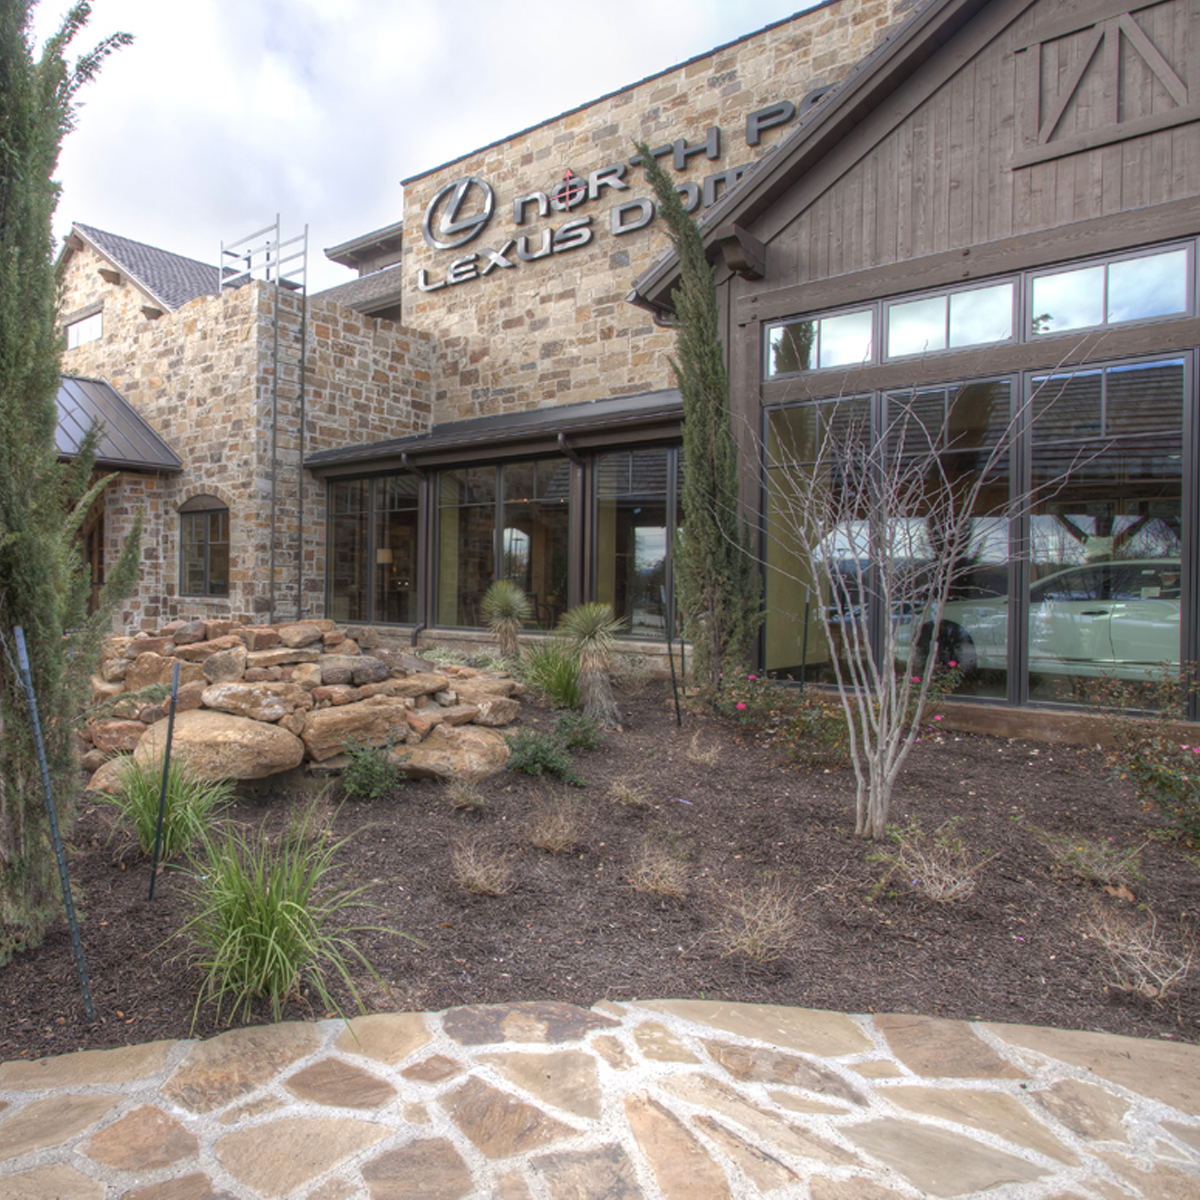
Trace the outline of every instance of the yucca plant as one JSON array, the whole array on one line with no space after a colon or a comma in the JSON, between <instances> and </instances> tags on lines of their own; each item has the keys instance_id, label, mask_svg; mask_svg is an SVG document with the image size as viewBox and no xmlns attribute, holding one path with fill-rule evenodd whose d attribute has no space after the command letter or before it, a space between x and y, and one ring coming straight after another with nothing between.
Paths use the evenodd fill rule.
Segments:
<instances>
[{"instance_id":1,"label":"yucca plant","mask_svg":"<svg viewBox=\"0 0 1200 1200\"><path fill-rule=\"evenodd\" d=\"M579 657L579 680L583 712L605 728L620 728L620 715L612 692L609 670L615 639L623 631L623 621L615 616L608 603L591 602L580 605L566 612L558 624L558 632L572 647Z\"/></svg>"},{"instance_id":2,"label":"yucca plant","mask_svg":"<svg viewBox=\"0 0 1200 1200\"><path fill-rule=\"evenodd\" d=\"M168 767L160 859L163 863L176 857L198 841L208 832L214 814L230 802L235 794L232 780L203 780L198 778L181 755L172 758ZM162 785L162 763L157 760L145 764L131 757L121 768L119 789L110 798L120 815L119 825L132 835L144 856L153 856Z\"/></svg>"},{"instance_id":3,"label":"yucca plant","mask_svg":"<svg viewBox=\"0 0 1200 1200\"><path fill-rule=\"evenodd\" d=\"M498 639L501 658L514 659L519 657L518 633L523 624L533 615L532 605L525 593L516 583L510 580L498 580L490 585L482 600L481 609L483 620Z\"/></svg>"},{"instance_id":4,"label":"yucca plant","mask_svg":"<svg viewBox=\"0 0 1200 1200\"><path fill-rule=\"evenodd\" d=\"M205 1000L216 1001L218 1022L228 1002L230 1024L240 1009L249 1018L253 1000L264 997L270 1000L273 1020L279 1021L285 1000L300 996L302 984L307 984L329 1010L340 1012L327 987L327 975L340 977L361 1011L365 1010L350 973L350 959L356 959L376 979L376 972L350 938L354 933L394 931L376 926L352 924L348 914L363 904L360 898L370 885L349 888L332 880L340 871L334 859L349 838L330 843L309 834L318 806L312 805L279 838L271 839L261 830L249 835L239 827L228 826L219 838L205 837L203 856L194 862L194 912L176 936L189 939L204 980L192 1020Z\"/></svg>"}]
</instances>

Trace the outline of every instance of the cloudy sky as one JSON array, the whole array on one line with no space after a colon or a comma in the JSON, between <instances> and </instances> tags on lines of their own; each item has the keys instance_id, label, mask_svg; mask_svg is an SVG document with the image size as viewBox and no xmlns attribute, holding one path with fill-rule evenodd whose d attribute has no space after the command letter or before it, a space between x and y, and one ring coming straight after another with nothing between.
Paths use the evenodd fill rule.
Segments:
<instances>
[{"instance_id":1,"label":"cloudy sky","mask_svg":"<svg viewBox=\"0 0 1200 1200\"><path fill-rule=\"evenodd\" d=\"M566 0L540 4L510 0L94 0L92 19L74 47L78 54L114 31L130 31L136 42L113 56L83 95L76 128L65 143L58 174L64 188L55 225L61 237L74 220L214 263L222 240L231 242L281 217L285 238L309 226L309 291L347 281L353 273L326 260L322 250L402 218L401 180L809 7L805 0L659 0L651 3ZM57 26L69 0L39 0L33 32L39 45Z\"/></svg>"}]
</instances>

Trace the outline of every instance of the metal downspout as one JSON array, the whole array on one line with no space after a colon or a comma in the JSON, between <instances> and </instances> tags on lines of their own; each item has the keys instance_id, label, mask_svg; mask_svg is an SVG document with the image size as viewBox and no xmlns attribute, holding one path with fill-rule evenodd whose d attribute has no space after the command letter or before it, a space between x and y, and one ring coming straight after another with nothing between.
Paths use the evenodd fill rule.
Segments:
<instances>
[{"instance_id":1,"label":"metal downspout","mask_svg":"<svg viewBox=\"0 0 1200 1200\"><path fill-rule=\"evenodd\" d=\"M301 340L299 378L299 443L297 465L298 511L297 519L298 529L297 540L298 544L296 617L297 622L303 621L304 540L305 536L304 513L304 462L306 442L306 355L307 333L307 281L302 293L301 320ZM307 225L304 233L307 239Z\"/></svg>"}]
</instances>

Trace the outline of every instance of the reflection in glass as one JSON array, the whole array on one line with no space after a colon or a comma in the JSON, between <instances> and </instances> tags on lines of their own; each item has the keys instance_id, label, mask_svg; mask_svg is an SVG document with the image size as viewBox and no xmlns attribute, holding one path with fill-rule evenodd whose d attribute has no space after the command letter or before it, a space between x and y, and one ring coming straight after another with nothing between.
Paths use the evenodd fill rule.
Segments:
<instances>
[{"instance_id":1,"label":"reflection in glass","mask_svg":"<svg viewBox=\"0 0 1200 1200\"><path fill-rule=\"evenodd\" d=\"M369 617L368 606L370 570L368 550L369 504L369 480L352 480L332 484L330 488L331 519L330 526L329 563L331 617L339 621L366 621Z\"/></svg>"},{"instance_id":2,"label":"reflection in glass","mask_svg":"<svg viewBox=\"0 0 1200 1200\"><path fill-rule=\"evenodd\" d=\"M417 579L418 483L416 476L405 474L380 478L373 481L375 492L375 546L374 559L375 583L373 621L386 623L416 623Z\"/></svg>"},{"instance_id":3,"label":"reflection in glass","mask_svg":"<svg viewBox=\"0 0 1200 1200\"><path fill-rule=\"evenodd\" d=\"M1006 283L996 286L954 293L949 297L950 315L949 345L952 349L1008 340L1013 336L1013 284Z\"/></svg>"},{"instance_id":4,"label":"reflection in glass","mask_svg":"<svg viewBox=\"0 0 1200 1200\"><path fill-rule=\"evenodd\" d=\"M541 629L553 629L567 606L570 465L566 459L557 458L534 462L506 464L503 468L502 578L515 582L525 593L531 605L534 623Z\"/></svg>"},{"instance_id":5,"label":"reflection in glass","mask_svg":"<svg viewBox=\"0 0 1200 1200\"><path fill-rule=\"evenodd\" d=\"M816 339L816 322L802 321L787 325L770 327L768 331L768 356L767 373L768 377L808 370L812 367L812 354Z\"/></svg>"},{"instance_id":6,"label":"reflection in glass","mask_svg":"<svg viewBox=\"0 0 1200 1200\"><path fill-rule=\"evenodd\" d=\"M1170 252L1115 262L1108 267L1108 322L1137 320L1186 313L1187 307L1188 253L1183 248Z\"/></svg>"},{"instance_id":7,"label":"reflection in glass","mask_svg":"<svg viewBox=\"0 0 1200 1200\"><path fill-rule=\"evenodd\" d=\"M1104 298L1105 266L1097 266L1034 278L1032 290L1032 334L1038 335L1102 324L1104 319Z\"/></svg>"},{"instance_id":8,"label":"reflection in glass","mask_svg":"<svg viewBox=\"0 0 1200 1200\"><path fill-rule=\"evenodd\" d=\"M888 311L887 339L887 356L892 357L920 354L945 349L947 344L946 317L946 298L944 295L889 305Z\"/></svg>"},{"instance_id":9,"label":"reflection in glass","mask_svg":"<svg viewBox=\"0 0 1200 1200\"><path fill-rule=\"evenodd\" d=\"M494 578L495 483L496 467L485 467L439 472L437 611L439 624L453 626L477 626L481 624L480 605L484 594Z\"/></svg>"},{"instance_id":10,"label":"reflection in glass","mask_svg":"<svg viewBox=\"0 0 1200 1200\"><path fill-rule=\"evenodd\" d=\"M1184 361L1170 361L1100 369L1076 376L1033 381L1062 399L1037 415L1033 429L1032 480L1036 501L1031 520L1031 580L1028 624L1030 697L1086 704L1095 700L1095 682L1105 675L1135 683L1155 674L1163 664L1179 665L1182 544L1182 423L1184 403ZM1077 430L1092 430L1090 440L1082 440Z\"/></svg>"},{"instance_id":11,"label":"reflection in glass","mask_svg":"<svg viewBox=\"0 0 1200 1200\"><path fill-rule=\"evenodd\" d=\"M668 519L668 472L672 453L665 447L602 454L597 457L596 586L597 601L610 604L616 616L625 621L631 635L662 637L665 627L664 593L671 528Z\"/></svg>"},{"instance_id":12,"label":"reflection in glass","mask_svg":"<svg viewBox=\"0 0 1200 1200\"><path fill-rule=\"evenodd\" d=\"M819 365L821 369L841 366L859 365L870 360L873 352L873 310L863 310L821 319L819 334Z\"/></svg>"}]
</instances>

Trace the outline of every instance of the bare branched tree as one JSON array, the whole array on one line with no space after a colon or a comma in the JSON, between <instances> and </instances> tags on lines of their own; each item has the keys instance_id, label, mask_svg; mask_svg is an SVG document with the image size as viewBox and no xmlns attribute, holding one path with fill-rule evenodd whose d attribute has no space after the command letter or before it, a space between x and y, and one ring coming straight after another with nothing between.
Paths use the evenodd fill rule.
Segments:
<instances>
[{"instance_id":1,"label":"bare branched tree","mask_svg":"<svg viewBox=\"0 0 1200 1200\"><path fill-rule=\"evenodd\" d=\"M1015 540L1016 519L1061 488L1082 457L1077 455L1059 478L1029 494L1009 486L1009 461L1018 434L1035 407L1040 416L1055 398L1037 393L1021 405L1011 405L1008 384L983 384L889 396L883 404L855 396L775 412L765 455L769 484L768 536L773 548L770 567L813 595L847 724L856 779L856 834L875 839L884 837L894 785L919 734L938 666L970 669L976 664L969 635L942 619L948 599L983 595L985 574L1025 553Z\"/></svg>"}]
</instances>

